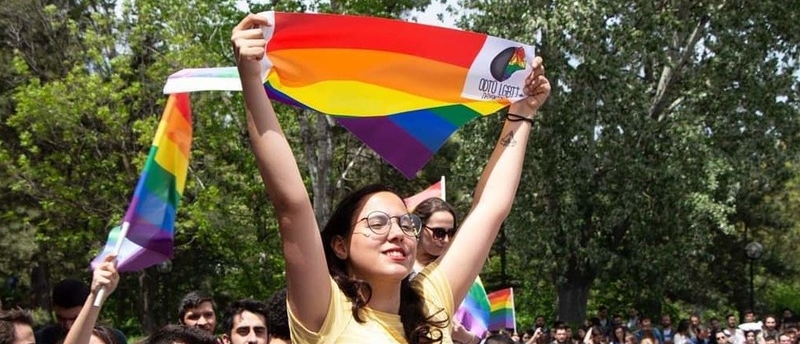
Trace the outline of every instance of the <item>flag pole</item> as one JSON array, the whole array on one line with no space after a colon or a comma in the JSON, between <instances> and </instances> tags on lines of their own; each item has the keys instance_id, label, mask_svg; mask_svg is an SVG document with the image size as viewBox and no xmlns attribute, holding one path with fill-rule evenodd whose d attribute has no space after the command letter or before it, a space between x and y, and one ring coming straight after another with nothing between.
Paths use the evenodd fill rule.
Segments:
<instances>
[{"instance_id":1,"label":"flag pole","mask_svg":"<svg viewBox=\"0 0 800 344\"><path fill-rule=\"evenodd\" d=\"M446 182L445 177L446 176L442 175L440 180L441 186L441 196L442 200L446 201Z\"/></svg>"},{"instance_id":2,"label":"flag pole","mask_svg":"<svg viewBox=\"0 0 800 344\"><path fill-rule=\"evenodd\" d=\"M124 240L127 235L128 230L130 226L130 222L124 221L121 227L120 234L116 243L111 253L108 253L118 257L122 244ZM101 286L94 301L93 306L95 307L99 307L102 305L105 292L105 288Z\"/></svg>"},{"instance_id":3,"label":"flag pole","mask_svg":"<svg viewBox=\"0 0 800 344\"><path fill-rule=\"evenodd\" d=\"M516 314L515 313L515 303L514 296L513 287L510 287L511 297L512 315L513 327L514 333L517 333Z\"/></svg>"}]
</instances>

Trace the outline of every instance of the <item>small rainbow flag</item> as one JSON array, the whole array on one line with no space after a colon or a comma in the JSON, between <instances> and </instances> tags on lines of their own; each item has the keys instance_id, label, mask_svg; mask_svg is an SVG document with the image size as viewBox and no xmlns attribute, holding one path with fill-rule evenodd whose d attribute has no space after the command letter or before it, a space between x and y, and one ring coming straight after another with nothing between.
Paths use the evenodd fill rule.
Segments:
<instances>
[{"instance_id":1,"label":"small rainbow flag","mask_svg":"<svg viewBox=\"0 0 800 344\"><path fill-rule=\"evenodd\" d=\"M412 178L456 130L473 119L494 113L524 96L522 87L535 54L532 46L477 33L382 18L324 14L265 12L258 14L267 18L273 25L263 29L266 46L265 58L261 60L264 85L273 100L334 116L336 120L407 177ZM235 68L186 69L169 77L164 93L186 92L206 90L241 90Z\"/></svg>"},{"instance_id":2,"label":"small rainbow flag","mask_svg":"<svg viewBox=\"0 0 800 344\"><path fill-rule=\"evenodd\" d=\"M490 305L488 297L481 280L478 276L470 288L464 300L454 314L454 318L460 322L470 333L482 338L489 328L490 312Z\"/></svg>"},{"instance_id":3,"label":"small rainbow flag","mask_svg":"<svg viewBox=\"0 0 800 344\"><path fill-rule=\"evenodd\" d=\"M515 310L513 292L513 288L506 288L487 294L490 305L490 313L489 330L492 331L504 329L512 329L516 330Z\"/></svg>"},{"instance_id":4,"label":"small rainbow flag","mask_svg":"<svg viewBox=\"0 0 800 344\"><path fill-rule=\"evenodd\" d=\"M108 240L103 250L92 262L93 267L102 262L107 254L117 253L117 270L122 271L133 271L140 270L173 258L173 240L175 216L186 181L192 137L192 122L189 98L188 94L182 93L170 95L156 133L146 162L121 226L116 227L110 232Z\"/></svg>"}]
</instances>

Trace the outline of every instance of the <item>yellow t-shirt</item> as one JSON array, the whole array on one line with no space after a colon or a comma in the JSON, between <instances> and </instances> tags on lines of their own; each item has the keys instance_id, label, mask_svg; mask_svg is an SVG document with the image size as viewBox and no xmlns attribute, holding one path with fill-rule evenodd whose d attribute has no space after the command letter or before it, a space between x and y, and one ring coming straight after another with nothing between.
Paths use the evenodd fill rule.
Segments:
<instances>
[{"instance_id":1,"label":"yellow t-shirt","mask_svg":"<svg viewBox=\"0 0 800 344\"><path fill-rule=\"evenodd\" d=\"M339 344L362 343L407 343L404 334L402 323L399 315L382 312L366 307L362 308L361 312L362 318L367 321L361 324L352 316L352 303L339 288L335 281L330 279L331 296L327 315L319 331L315 333L305 328L295 317L291 311L291 307L287 307L292 342L296 344ZM425 314L429 316L436 313L435 320L452 319L454 309L452 293L449 283L434 263L429 265L412 279L412 287L420 293L425 301ZM448 322L447 327L441 329L443 339L441 344L451 344L452 340L450 335L452 325Z\"/></svg>"}]
</instances>

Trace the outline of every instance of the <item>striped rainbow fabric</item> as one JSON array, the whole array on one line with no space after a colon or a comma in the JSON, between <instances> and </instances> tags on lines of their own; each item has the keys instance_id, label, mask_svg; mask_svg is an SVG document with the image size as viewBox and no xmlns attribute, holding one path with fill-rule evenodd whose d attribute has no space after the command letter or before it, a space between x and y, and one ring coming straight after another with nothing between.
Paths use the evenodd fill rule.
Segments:
<instances>
[{"instance_id":1,"label":"striped rainbow fabric","mask_svg":"<svg viewBox=\"0 0 800 344\"><path fill-rule=\"evenodd\" d=\"M140 270L172 258L175 215L186 181L192 137L192 122L189 98L188 94L170 94L143 170L124 218L122 226L128 226L127 233L122 239L117 257L117 267L119 271L131 271ZM118 244L122 231L119 226L113 229L103 250L92 262L93 267L102 262L106 255L113 252Z\"/></svg>"},{"instance_id":2,"label":"striped rainbow fabric","mask_svg":"<svg viewBox=\"0 0 800 344\"><path fill-rule=\"evenodd\" d=\"M264 29L266 52L262 65L265 87L272 99L330 115L406 176L411 179L455 131L472 119L494 113L513 102L523 98L522 88L534 56L534 48L530 46L482 34L382 18L324 14L264 12L259 15L267 17L273 26ZM165 93L211 90L240 90L233 68L183 70L170 77L165 88Z\"/></svg>"},{"instance_id":3,"label":"striped rainbow fabric","mask_svg":"<svg viewBox=\"0 0 800 344\"><path fill-rule=\"evenodd\" d=\"M470 333L482 338L489 328L490 313L491 309L488 297L480 277L477 277L475 281L470 288L464 300L454 314L454 318L460 322Z\"/></svg>"},{"instance_id":4,"label":"striped rainbow fabric","mask_svg":"<svg viewBox=\"0 0 800 344\"><path fill-rule=\"evenodd\" d=\"M487 294L490 305L490 313L489 330L492 331L504 329L512 329L516 330L515 309L514 305L513 288L506 288Z\"/></svg>"}]
</instances>

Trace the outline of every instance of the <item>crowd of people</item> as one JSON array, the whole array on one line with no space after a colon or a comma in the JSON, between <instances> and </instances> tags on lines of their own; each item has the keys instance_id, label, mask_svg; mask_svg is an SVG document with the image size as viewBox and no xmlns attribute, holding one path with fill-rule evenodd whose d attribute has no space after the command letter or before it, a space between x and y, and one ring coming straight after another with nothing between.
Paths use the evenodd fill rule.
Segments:
<instances>
[{"instance_id":1,"label":"crowd of people","mask_svg":"<svg viewBox=\"0 0 800 344\"><path fill-rule=\"evenodd\" d=\"M138 344L291 344L286 313L286 289L277 292L266 302L250 299L242 299L231 302L224 310L221 322L218 327L216 304L210 295L201 291L193 291L186 294L179 303L175 324L165 325L143 340ZM114 328L96 323L104 300L115 290L119 278L112 257L94 271L91 287L76 279L63 280L55 285L52 292L52 302L56 323L44 326L34 331L34 321L31 312L21 309L0 310L0 344L128 344L126 335ZM95 303L101 288L105 289L101 303ZM216 333L220 326L221 334Z\"/></svg>"},{"instance_id":2,"label":"crowd of people","mask_svg":"<svg viewBox=\"0 0 800 344\"><path fill-rule=\"evenodd\" d=\"M649 316L640 316L635 309L629 309L627 320L620 313L609 316L607 307L600 306L596 316L588 319L580 326L574 327L559 321L553 321L548 328L546 319L542 316L537 317L533 326L520 334L512 331L504 332L505 344L516 344L799 344L798 323L791 309L784 309L780 317L773 314L766 314L760 320L753 310L745 310L739 318L734 314L729 314L723 319L712 317L705 323L699 315L692 315L687 319L682 319L674 324L672 316L668 314L660 315L658 325Z\"/></svg>"},{"instance_id":3,"label":"crowd of people","mask_svg":"<svg viewBox=\"0 0 800 344\"><path fill-rule=\"evenodd\" d=\"M503 222L511 211L521 176L528 138L534 124L534 116L549 97L551 86L545 75L541 57L534 57L522 88L525 98L508 106L499 136L475 188L471 210L457 224L455 211L446 203L417 206L417 213L410 211L399 195L384 185L370 185L354 191L341 200L324 226L319 225L294 156L263 85L262 63L265 53L263 30L272 25L265 17L250 14L234 28L231 39L243 92L251 146L268 196L275 209L286 266L286 292L278 294L271 304L249 299L239 300L228 305L223 317L220 336L215 338L216 318L213 300L200 293L190 293L181 304L178 324L165 326L143 340L140 344L259 344L289 342L298 344L323 343L494 343L505 335L495 334L486 338L473 335L454 320L454 313L480 271ZM113 293L119 280L114 256L110 256L94 270L91 284L55 309L59 324L34 332L30 314L21 309L0 312L0 344L121 344L127 341L119 331L96 325L102 303Z\"/></svg>"}]
</instances>

